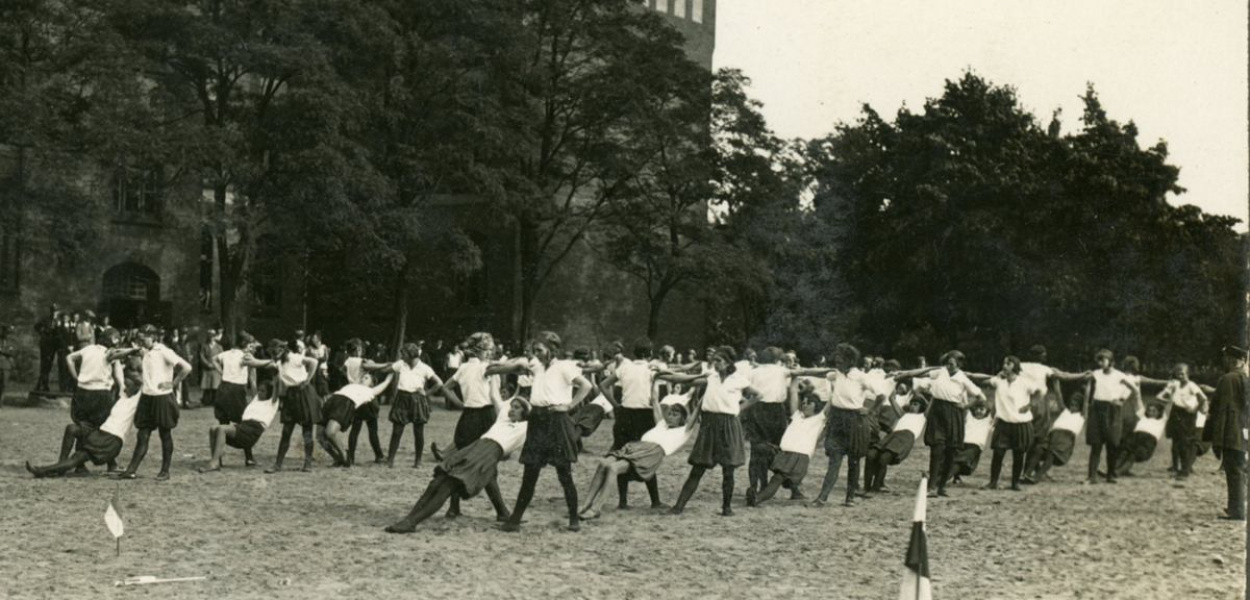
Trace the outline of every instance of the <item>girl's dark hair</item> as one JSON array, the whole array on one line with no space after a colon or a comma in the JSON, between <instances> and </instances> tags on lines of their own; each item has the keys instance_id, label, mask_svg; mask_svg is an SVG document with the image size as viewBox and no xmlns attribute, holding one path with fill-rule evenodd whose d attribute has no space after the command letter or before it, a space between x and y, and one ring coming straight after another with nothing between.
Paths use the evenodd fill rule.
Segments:
<instances>
[{"instance_id":1,"label":"girl's dark hair","mask_svg":"<svg viewBox=\"0 0 1250 600\"><path fill-rule=\"evenodd\" d=\"M531 406L526 402L515 400L512 402L519 402L521 407L521 421L527 421L530 414Z\"/></svg>"},{"instance_id":2,"label":"girl's dark hair","mask_svg":"<svg viewBox=\"0 0 1250 600\"><path fill-rule=\"evenodd\" d=\"M952 358L956 361L956 365L961 369L963 368L966 360L965 354L958 350L950 350L941 356L940 360L940 364L944 365Z\"/></svg>"},{"instance_id":3,"label":"girl's dark hair","mask_svg":"<svg viewBox=\"0 0 1250 600\"><path fill-rule=\"evenodd\" d=\"M861 358L861 353L856 347L848 343L843 342L836 345L832 354L835 364L839 363L848 364L855 366L859 365Z\"/></svg>"},{"instance_id":4,"label":"girl's dark hair","mask_svg":"<svg viewBox=\"0 0 1250 600\"><path fill-rule=\"evenodd\" d=\"M1121 369L1130 374L1135 374L1140 371L1140 361L1136 356L1128 355L1121 361Z\"/></svg>"},{"instance_id":5,"label":"girl's dark hair","mask_svg":"<svg viewBox=\"0 0 1250 600\"><path fill-rule=\"evenodd\" d=\"M675 411L679 411L681 417L681 425L685 425L689 417L689 413L687 407L681 404L671 404L669 408L670 412Z\"/></svg>"},{"instance_id":6,"label":"girl's dark hair","mask_svg":"<svg viewBox=\"0 0 1250 600\"><path fill-rule=\"evenodd\" d=\"M1019 358L1013 355L1009 355L1004 358L1004 362L1007 362L1011 364L1011 371L1017 375L1021 373L1021 362Z\"/></svg>"},{"instance_id":7,"label":"girl's dark hair","mask_svg":"<svg viewBox=\"0 0 1250 600\"><path fill-rule=\"evenodd\" d=\"M775 364L779 362L784 355L784 351L780 348L775 346L768 346L762 351L758 357L761 364Z\"/></svg>"},{"instance_id":8,"label":"girl's dark hair","mask_svg":"<svg viewBox=\"0 0 1250 600\"><path fill-rule=\"evenodd\" d=\"M541 331L533 338L533 342L537 342L542 344L552 351L553 356L558 354L562 346L562 341L559 335L550 331Z\"/></svg>"},{"instance_id":9,"label":"girl's dark hair","mask_svg":"<svg viewBox=\"0 0 1250 600\"><path fill-rule=\"evenodd\" d=\"M737 356L736 351L731 346L725 345L715 347L715 356L719 356L728 363L728 373L731 374L736 372L736 365L735 365Z\"/></svg>"},{"instance_id":10,"label":"girl's dark hair","mask_svg":"<svg viewBox=\"0 0 1250 600\"><path fill-rule=\"evenodd\" d=\"M644 337L635 340L634 345L633 352L635 359L648 359L652 357L653 348L652 341L648 338Z\"/></svg>"}]
</instances>

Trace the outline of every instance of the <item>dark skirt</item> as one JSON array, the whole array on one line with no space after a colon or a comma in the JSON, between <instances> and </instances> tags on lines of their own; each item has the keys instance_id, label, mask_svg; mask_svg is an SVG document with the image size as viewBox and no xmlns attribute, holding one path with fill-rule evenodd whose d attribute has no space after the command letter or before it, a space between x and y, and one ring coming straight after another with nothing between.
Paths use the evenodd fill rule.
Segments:
<instances>
[{"instance_id":1,"label":"dark skirt","mask_svg":"<svg viewBox=\"0 0 1250 600\"><path fill-rule=\"evenodd\" d=\"M435 476L442 475L456 480L460 485L458 491L461 498L470 498L476 495L488 484L497 478L497 466L503 456L503 450L495 440L479 438L466 446L455 450L443 458L443 462L435 467Z\"/></svg>"},{"instance_id":2,"label":"dark skirt","mask_svg":"<svg viewBox=\"0 0 1250 600\"><path fill-rule=\"evenodd\" d=\"M581 437L589 437L595 432L606 416L606 411L600 405L587 403L581 405L573 412L572 417L576 426L580 433Z\"/></svg>"},{"instance_id":3,"label":"dark skirt","mask_svg":"<svg viewBox=\"0 0 1250 600\"><path fill-rule=\"evenodd\" d=\"M965 443L956 453L954 461L958 473L962 476L968 476L975 472L977 466L983 449L979 445Z\"/></svg>"},{"instance_id":4,"label":"dark skirt","mask_svg":"<svg viewBox=\"0 0 1250 600\"><path fill-rule=\"evenodd\" d=\"M321 398L329 395L329 383L327 378L320 368L318 368L313 378L313 386Z\"/></svg>"},{"instance_id":5,"label":"dark skirt","mask_svg":"<svg viewBox=\"0 0 1250 600\"><path fill-rule=\"evenodd\" d=\"M170 429L176 428L179 420L179 409L173 393L156 396L141 395L136 411L134 424L136 428L141 430Z\"/></svg>"},{"instance_id":6,"label":"dark skirt","mask_svg":"<svg viewBox=\"0 0 1250 600\"><path fill-rule=\"evenodd\" d=\"M235 430L234 436L227 436L227 445L236 448L245 450L253 447L265 431L264 425L257 421L253 420L246 420L238 423L234 426Z\"/></svg>"},{"instance_id":7,"label":"dark skirt","mask_svg":"<svg viewBox=\"0 0 1250 600\"><path fill-rule=\"evenodd\" d=\"M494 405L476 408L465 408L458 419L454 432L453 441L455 447L460 448L466 447L478 439L492 427L497 417Z\"/></svg>"},{"instance_id":8,"label":"dark skirt","mask_svg":"<svg viewBox=\"0 0 1250 600\"><path fill-rule=\"evenodd\" d=\"M1034 431L1032 422L1018 423L1013 423L997 420L992 437L991 448L995 450L1016 450L1023 451L1027 450L1033 445Z\"/></svg>"},{"instance_id":9,"label":"dark skirt","mask_svg":"<svg viewBox=\"0 0 1250 600\"><path fill-rule=\"evenodd\" d=\"M702 412L700 428L688 459L690 465L710 468L717 466L737 467L745 463L744 438L743 429L737 415L708 412Z\"/></svg>"},{"instance_id":10,"label":"dark skirt","mask_svg":"<svg viewBox=\"0 0 1250 600\"><path fill-rule=\"evenodd\" d=\"M792 482L799 482L806 476L810 462L810 456L805 454L785 451L781 451L774 458L769 470L780 476L785 480Z\"/></svg>"},{"instance_id":11,"label":"dark skirt","mask_svg":"<svg viewBox=\"0 0 1250 600\"><path fill-rule=\"evenodd\" d=\"M242 421L242 415L248 403L246 386L228 382L223 382L217 392L217 397L214 404L214 415L217 421L222 424L235 423Z\"/></svg>"},{"instance_id":12,"label":"dark skirt","mask_svg":"<svg viewBox=\"0 0 1250 600\"><path fill-rule=\"evenodd\" d=\"M76 424L89 427L96 430L107 420L115 400L112 390L86 390L79 388L75 390L71 403L71 420Z\"/></svg>"},{"instance_id":13,"label":"dark skirt","mask_svg":"<svg viewBox=\"0 0 1250 600\"><path fill-rule=\"evenodd\" d=\"M547 466L564 466L577 462L578 451L577 444L580 436L569 414L564 411L554 411L545 407L536 407L531 409L528 421L527 436L521 452L520 462L526 465Z\"/></svg>"},{"instance_id":14,"label":"dark skirt","mask_svg":"<svg viewBox=\"0 0 1250 600\"><path fill-rule=\"evenodd\" d=\"M299 424L305 426L311 426L322 421L321 417L322 401L312 386L306 385L292 388L287 388L281 399L280 416L281 424Z\"/></svg>"},{"instance_id":15,"label":"dark skirt","mask_svg":"<svg viewBox=\"0 0 1250 600\"><path fill-rule=\"evenodd\" d=\"M780 443L788 424L787 408L785 403L757 403L742 413L741 421L746 439L753 443L766 443L776 446Z\"/></svg>"},{"instance_id":16,"label":"dark skirt","mask_svg":"<svg viewBox=\"0 0 1250 600\"><path fill-rule=\"evenodd\" d=\"M322 409L320 425L325 426L331 421L339 423L341 429L345 430L349 429L354 421L354 416L356 409L353 401L349 398L343 395L335 394L328 399Z\"/></svg>"},{"instance_id":17,"label":"dark skirt","mask_svg":"<svg viewBox=\"0 0 1250 600\"><path fill-rule=\"evenodd\" d=\"M892 455L889 461L890 466L899 464L908 457L915 444L915 435L910 431L903 430L892 432L886 436L880 445L880 452L888 452Z\"/></svg>"},{"instance_id":18,"label":"dark skirt","mask_svg":"<svg viewBox=\"0 0 1250 600\"><path fill-rule=\"evenodd\" d=\"M388 417L390 422L397 425L417 424L422 425L429 422L430 415L430 406L427 396L422 393L399 391L396 395Z\"/></svg>"},{"instance_id":19,"label":"dark skirt","mask_svg":"<svg viewBox=\"0 0 1250 600\"><path fill-rule=\"evenodd\" d=\"M94 465L101 465L113 460L119 455L123 445L122 439L114 435L97 429L92 431L80 439L78 445L79 450L86 453Z\"/></svg>"},{"instance_id":20,"label":"dark skirt","mask_svg":"<svg viewBox=\"0 0 1250 600\"><path fill-rule=\"evenodd\" d=\"M924 434L924 441L927 446L958 444L962 444L965 437L965 430L966 410L951 402L935 399L929 411Z\"/></svg>"},{"instance_id":21,"label":"dark skirt","mask_svg":"<svg viewBox=\"0 0 1250 600\"><path fill-rule=\"evenodd\" d=\"M644 434L656 425L653 412L651 408L641 409L619 407L614 411L613 440L611 450L616 450L631 442L639 441Z\"/></svg>"},{"instance_id":22,"label":"dark skirt","mask_svg":"<svg viewBox=\"0 0 1250 600\"><path fill-rule=\"evenodd\" d=\"M665 451L657 444L650 442L635 441L626 444L620 448L610 452L608 456L629 462L631 466L631 473L639 479L644 481L652 479L665 457Z\"/></svg>"},{"instance_id":23,"label":"dark skirt","mask_svg":"<svg viewBox=\"0 0 1250 600\"><path fill-rule=\"evenodd\" d=\"M1132 456L1135 462L1146 462L1152 457L1157 445L1158 441L1155 437L1145 432L1139 431L1131 433L1127 440L1128 449Z\"/></svg>"},{"instance_id":24,"label":"dark skirt","mask_svg":"<svg viewBox=\"0 0 1250 600\"><path fill-rule=\"evenodd\" d=\"M827 456L839 451L852 458L859 458L866 455L872 436L871 432L872 426L868 419L855 410L831 408L826 427L824 442L824 446Z\"/></svg>"},{"instance_id":25,"label":"dark skirt","mask_svg":"<svg viewBox=\"0 0 1250 600\"><path fill-rule=\"evenodd\" d=\"M372 401L356 408L354 416L354 423L359 423L365 421L376 421L379 416L380 410L378 403L383 397L379 396Z\"/></svg>"},{"instance_id":26,"label":"dark skirt","mask_svg":"<svg viewBox=\"0 0 1250 600\"><path fill-rule=\"evenodd\" d=\"M1188 443L1194 440L1196 429L1196 425L1197 413L1190 413L1181 409L1174 407L1168 418L1165 428L1166 437L1172 439Z\"/></svg>"},{"instance_id":27,"label":"dark skirt","mask_svg":"<svg viewBox=\"0 0 1250 600\"><path fill-rule=\"evenodd\" d=\"M1052 458L1052 463L1057 466L1063 466L1070 460L1074 450L1076 439L1076 434L1068 430L1052 429L1048 435L1048 445Z\"/></svg>"},{"instance_id":28,"label":"dark skirt","mask_svg":"<svg viewBox=\"0 0 1250 600\"><path fill-rule=\"evenodd\" d=\"M1086 424L1086 443L1090 445L1118 445L1122 437L1123 420L1121 416L1121 407L1110 402L1096 401L1091 403Z\"/></svg>"}]
</instances>

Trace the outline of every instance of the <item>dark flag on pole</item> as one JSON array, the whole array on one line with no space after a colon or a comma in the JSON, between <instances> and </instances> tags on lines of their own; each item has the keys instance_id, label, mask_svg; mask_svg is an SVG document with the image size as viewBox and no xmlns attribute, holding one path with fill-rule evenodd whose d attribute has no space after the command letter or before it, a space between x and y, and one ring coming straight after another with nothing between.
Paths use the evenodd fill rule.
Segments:
<instances>
[{"instance_id":1,"label":"dark flag on pole","mask_svg":"<svg viewBox=\"0 0 1250 600\"><path fill-rule=\"evenodd\" d=\"M922 476L919 487L908 547L904 559L905 570L899 596L899 600L931 600L932 596L925 527L927 477Z\"/></svg>"}]
</instances>

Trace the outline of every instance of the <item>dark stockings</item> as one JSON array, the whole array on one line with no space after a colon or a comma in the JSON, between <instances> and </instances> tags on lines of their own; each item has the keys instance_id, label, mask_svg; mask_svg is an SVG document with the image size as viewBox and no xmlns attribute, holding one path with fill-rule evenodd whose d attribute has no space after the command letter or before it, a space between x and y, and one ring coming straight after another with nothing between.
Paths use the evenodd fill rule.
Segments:
<instances>
[{"instance_id":1,"label":"dark stockings","mask_svg":"<svg viewBox=\"0 0 1250 600\"><path fill-rule=\"evenodd\" d=\"M514 527L519 526L523 515L534 495L538 478L544 466L527 464L524 468L522 481L516 502L508 523ZM575 526L579 524L577 491L573 479L570 465L555 465L558 479L563 489L569 516L570 526Z\"/></svg>"},{"instance_id":2,"label":"dark stockings","mask_svg":"<svg viewBox=\"0 0 1250 600\"><path fill-rule=\"evenodd\" d=\"M382 449L378 433L378 422L376 418L371 419L357 419L353 422L349 436L349 440L347 454L347 460L348 464L354 464L358 437L361 431L362 427L367 426L369 442L374 453L375 457L375 462L380 462L385 456Z\"/></svg>"}]
</instances>

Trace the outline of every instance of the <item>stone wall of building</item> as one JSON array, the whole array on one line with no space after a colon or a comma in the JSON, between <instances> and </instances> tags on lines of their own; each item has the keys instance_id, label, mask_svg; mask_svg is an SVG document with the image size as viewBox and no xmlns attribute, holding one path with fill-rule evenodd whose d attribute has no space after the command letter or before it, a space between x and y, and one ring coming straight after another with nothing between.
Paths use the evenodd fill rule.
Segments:
<instances>
[{"instance_id":1,"label":"stone wall of building","mask_svg":"<svg viewBox=\"0 0 1250 600\"><path fill-rule=\"evenodd\" d=\"M22 352L17 377L30 378L38 362L38 340L33 326L47 315L53 302L68 311L91 310L101 317L110 313L115 326L132 326L148 321L164 325L187 325L207 323L212 317L201 310L199 300L199 198L193 189L165 197L160 217L136 216L119 213L110 198L111 188L107 180L91 181L89 191L102 203L92 218L95 235L78 256L71 258L58 251L55 240L27 236L17 242L19 278L16 288L0 291L0 323L12 325L16 344ZM57 226L56 219L79 219L81 215L51 215L53 228Z\"/></svg>"}]
</instances>

